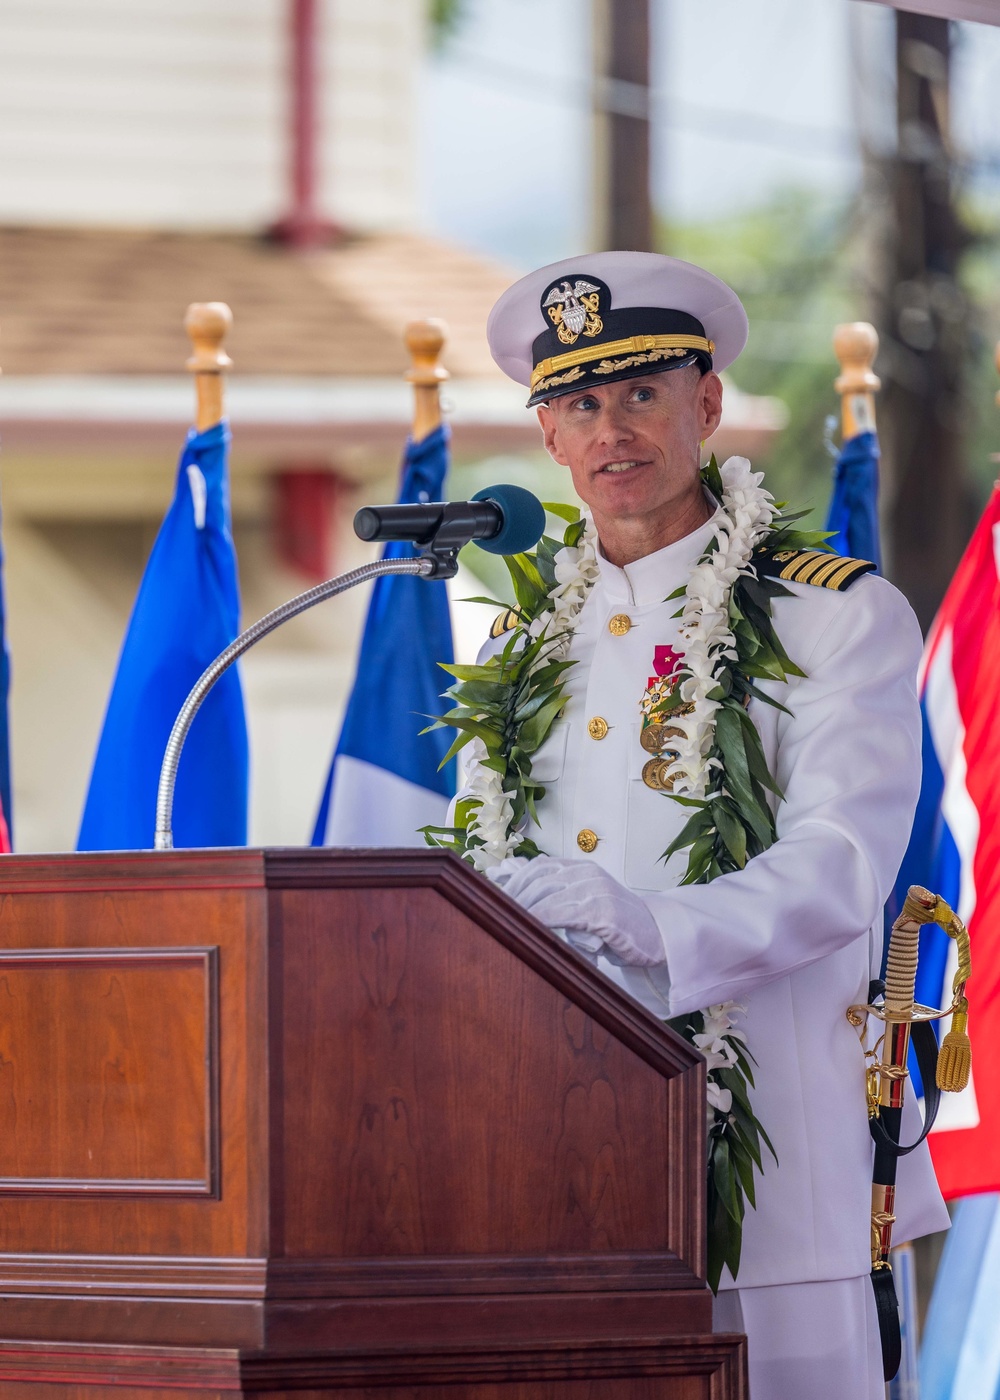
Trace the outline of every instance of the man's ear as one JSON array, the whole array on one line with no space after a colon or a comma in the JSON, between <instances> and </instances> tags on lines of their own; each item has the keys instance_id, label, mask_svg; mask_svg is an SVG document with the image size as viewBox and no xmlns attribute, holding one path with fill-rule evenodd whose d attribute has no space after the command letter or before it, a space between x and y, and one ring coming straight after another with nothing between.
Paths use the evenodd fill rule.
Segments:
<instances>
[{"instance_id":1,"label":"man's ear","mask_svg":"<svg viewBox=\"0 0 1000 1400\"><path fill-rule=\"evenodd\" d=\"M558 440L558 433L557 416L548 404L544 403L537 406L536 412L539 423L542 430L545 449L557 464L564 466L568 465L566 458L562 455Z\"/></svg>"},{"instance_id":2,"label":"man's ear","mask_svg":"<svg viewBox=\"0 0 1000 1400\"><path fill-rule=\"evenodd\" d=\"M723 386L719 375L712 370L701 377L699 388L699 407L701 419L701 438L703 442L715 432L721 420L722 412Z\"/></svg>"}]
</instances>

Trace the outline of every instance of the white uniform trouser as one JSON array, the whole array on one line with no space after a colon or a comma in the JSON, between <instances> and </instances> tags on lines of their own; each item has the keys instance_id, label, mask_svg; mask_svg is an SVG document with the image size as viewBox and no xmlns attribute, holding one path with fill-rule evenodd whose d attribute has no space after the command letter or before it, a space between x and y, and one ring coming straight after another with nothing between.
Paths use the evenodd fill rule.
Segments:
<instances>
[{"instance_id":1,"label":"white uniform trouser","mask_svg":"<svg viewBox=\"0 0 1000 1400\"><path fill-rule=\"evenodd\" d=\"M713 1331L747 1333L750 1400L882 1400L885 1396L877 1315L869 1276L852 1279L721 1291L714 1302Z\"/></svg>"}]
</instances>

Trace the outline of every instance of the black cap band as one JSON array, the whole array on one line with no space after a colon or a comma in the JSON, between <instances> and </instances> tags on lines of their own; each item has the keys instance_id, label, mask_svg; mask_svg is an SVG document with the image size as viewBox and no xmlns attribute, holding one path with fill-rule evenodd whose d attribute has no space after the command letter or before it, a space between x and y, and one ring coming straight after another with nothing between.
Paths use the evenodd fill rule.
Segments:
<instances>
[{"instance_id":1,"label":"black cap band","mask_svg":"<svg viewBox=\"0 0 1000 1400\"><path fill-rule=\"evenodd\" d=\"M711 368L715 346L696 317L682 311L652 307L611 308L610 290L600 279L583 273L551 283L541 298L542 315L553 324L533 340L530 407L549 398L618 380L670 369L698 360L706 370Z\"/></svg>"}]
</instances>

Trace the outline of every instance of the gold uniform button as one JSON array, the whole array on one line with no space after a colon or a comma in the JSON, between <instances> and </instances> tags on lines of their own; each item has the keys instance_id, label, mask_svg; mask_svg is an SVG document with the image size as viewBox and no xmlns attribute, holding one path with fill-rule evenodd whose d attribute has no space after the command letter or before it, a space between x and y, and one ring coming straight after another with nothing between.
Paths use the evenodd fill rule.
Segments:
<instances>
[{"instance_id":1,"label":"gold uniform button","mask_svg":"<svg viewBox=\"0 0 1000 1400\"><path fill-rule=\"evenodd\" d=\"M618 614L611 617L608 624L608 628L612 635L617 636L623 636L627 634L632 626L632 622L628 615L622 614Z\"/></svg>"},{"instance_id":2,"label":"gold uniform button","mask_svg":"<svg viewBox=\"0 0 1000 1400\"><path fill-rule=\"evenodd\" d=\"M609 733L609 726L607 722L603 717L595 716L588 721L588 732L591 738L595 740L602 740Z\"/></svg>"},{"instance_id":3,"label":"gold uniform button","mask_svg":"<svg viewBox=\"0 0 1000 1400\"><path fill-rule=\"evenodd\" d=\"M584 853L591 853L596 849L599 839L597 835L591 830L585 828L579 832L576 839L579 847Z\"/></svg>"}]
</instances>

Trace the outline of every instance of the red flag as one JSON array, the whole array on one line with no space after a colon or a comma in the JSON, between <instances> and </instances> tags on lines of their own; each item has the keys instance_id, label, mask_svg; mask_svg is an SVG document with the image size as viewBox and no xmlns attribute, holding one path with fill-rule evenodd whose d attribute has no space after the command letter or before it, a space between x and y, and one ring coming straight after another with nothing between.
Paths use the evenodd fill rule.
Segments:
<instances>
[{"instance_id":1,"label":"red flag","mask_svg":"<svg viewBox=\"0 0 1000 1400\"><path fill-rule=\"evenodd\" d=\"M971 1086L960 1096L944 1095L938 1127L929 1140L939 1181L946 1198L1000 1189L1000 491L997 487L962 559L929 635L922 669L921 698L925 718L924 787L903 875L931 886L953 903L969 927L973 970L967 990L973 1066ZM917 999L945 1004L950 1000L952 963L945 960L943 947L923 944ZM933 851L925 850L923 867L915 846L922 819L925 833L933 833Z\"/></svg>"}]
</instances>

